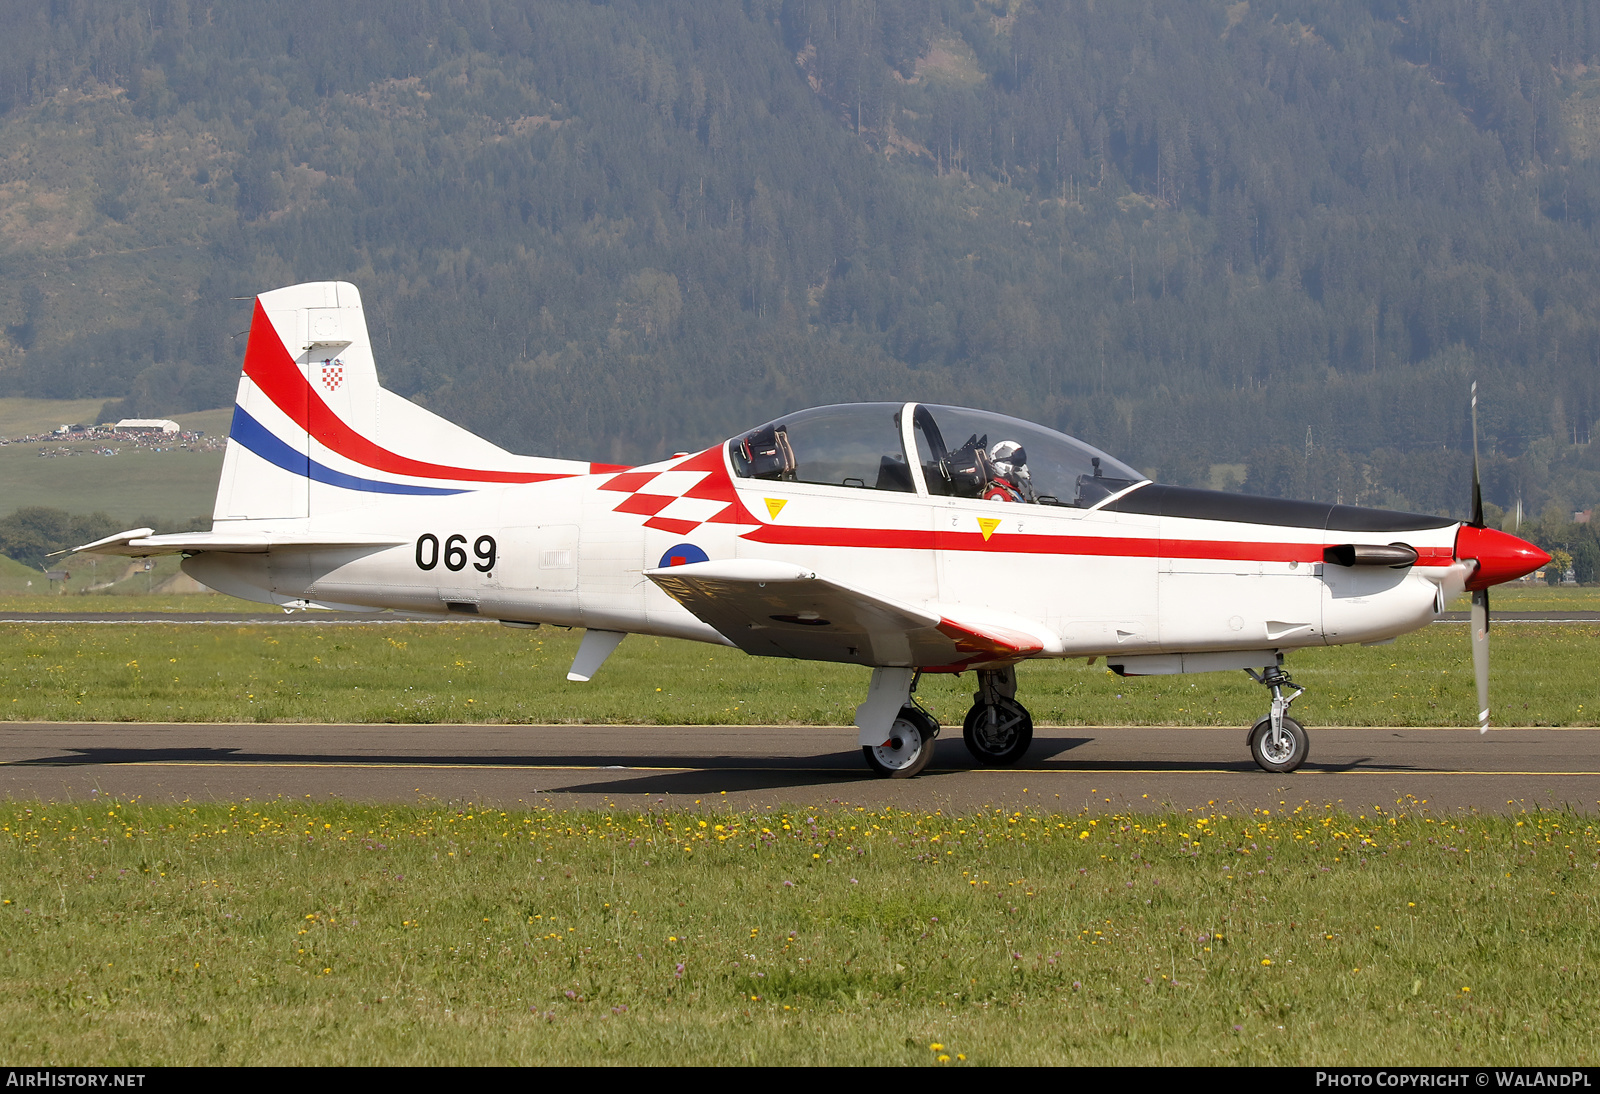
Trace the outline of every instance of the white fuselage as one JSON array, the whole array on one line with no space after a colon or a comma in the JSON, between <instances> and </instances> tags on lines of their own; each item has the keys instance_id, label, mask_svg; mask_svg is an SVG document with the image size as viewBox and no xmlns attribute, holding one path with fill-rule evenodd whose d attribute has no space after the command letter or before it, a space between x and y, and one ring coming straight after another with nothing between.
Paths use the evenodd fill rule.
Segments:
<instances>
[{"instance_id":1,"label":"white fuselage","mask_svg":"<svg viewBox=\"0 0 1600 1094\"><path fill-rule=\"evenodd\" d=\"M404 542L387 548L275 548L263 553L210 552L185 559L184 570L219 591L287 606L330 606L442 613L727 643L643 574L673 563L674 548L698 549L706 559L759 559L800 565L821 574L840 574L887 597L988 623L1015 626L1040 637L1043 656L1147 655L1290 649L1315 645L1381 641L1424 626L1464 587L1472 567L1451 557L1458 525L1407 532L1402 538L1424 557L1406 568L1340 566L1320 560L1329 543L1389 543L1400 537L1389 533L1345 532L928 495L919 476L915 493L736 478L722 446L691 459L724 464L711 475L735 490L741 511L736 519L711 520L725 503L690 496L706 473L674 470L691 461L679 458L645 468L402 501L286 522L249 521L251 531L328 534L357 530ZM649 481L638 491L616 485L627 476Z\"/></svg>"}]
</instances>

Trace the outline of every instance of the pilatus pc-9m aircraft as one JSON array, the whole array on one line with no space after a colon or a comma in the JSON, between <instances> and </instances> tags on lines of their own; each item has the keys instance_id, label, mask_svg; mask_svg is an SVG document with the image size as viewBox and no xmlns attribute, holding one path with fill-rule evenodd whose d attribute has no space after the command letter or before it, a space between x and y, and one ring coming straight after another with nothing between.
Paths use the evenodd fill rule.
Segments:
<instances>
[{"instance_id":1,"label":"pilatus pc-9m aircraft","mask_svg":"<svg viewBox=\"0 0 1600 1094\"><path fill-rule=\"evenodd\" d=\"M919 674L973 671L978 683L963 740L980 765L1015 764L1031 745L1032 720L1017 696L1016 665L1031 658L1099 658L1126 676L1244 669L1271 692L1270 711L1249 731L1249 751L1263 769L1290 772L1307 758L1308 734L1287 710L1300 691L1282 668L1285 654L1305 646L1384 642L1429 623L1464 589L1474 591L1474 655L1483 725L1487 726L1487 588L1535 570L1549 557L1533 545L1483 525L1475 471L1472 521L1157 485L1116 459L1064 434L995 413L910 402L826 406L788 414L703 451L633 468L513 455L379 387L358 290L345 282L287 286L257 297L211 532L157 536L138 528L79 549L133 557L181 552L185 571L214 590L287 608L390 609L586 629L568 680L588 681L627 634L641 633L735 646L750 654L863 665L872 677L855 719L866 763L884 777L911 777L928 763L940 726L911 697Z\"/></svg>"}]
</instances>

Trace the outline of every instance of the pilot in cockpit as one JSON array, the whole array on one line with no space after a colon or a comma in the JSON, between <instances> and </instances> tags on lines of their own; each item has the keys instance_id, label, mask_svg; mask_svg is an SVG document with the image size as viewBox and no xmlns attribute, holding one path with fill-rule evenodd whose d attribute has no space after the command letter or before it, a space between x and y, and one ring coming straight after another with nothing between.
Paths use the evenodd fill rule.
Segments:
<instances>
[{"instance_id":1,"label":"pilot in cockpit","mask_svg":"<svg viewBox=\"0 0 1600 1094\"><path fill-rule=\"evenodd\" d=\"M1037 502L1026 460L1026 451L1018 441L1005 440L995 444L988 452L988 462L993 475L983 495L987 500L1002 500L1032 503Z\"/></svg>"},{"instance_id":2,"label":"pilot in cockpit","mask_svg":"<svg viewBox=\"0 0 1600 1094\"><path fill-rule=\"evenodd\" d=\"M964 445L939 462L939 470L955 496L981 498L985 500L1038 503L1026 462L1026 454L1021 444L1013 440L1000 441L990 449L987 436L974 433Z\"/></svg>"}]
</instances>

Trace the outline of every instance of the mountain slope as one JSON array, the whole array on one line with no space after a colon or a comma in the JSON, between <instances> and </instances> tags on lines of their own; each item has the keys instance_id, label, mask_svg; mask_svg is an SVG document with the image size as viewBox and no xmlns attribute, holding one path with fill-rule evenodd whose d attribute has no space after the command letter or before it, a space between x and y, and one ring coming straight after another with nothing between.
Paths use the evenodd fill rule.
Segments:
<instances>
[{"instance_id":1,"label":"mountain slope","mask_svg":"<svg viewBox=\"0 0 1600 1094\"><path fill-rule=\"evenodd\" d=\"M1213 463L1246 464L1249 488L1431 509L1465 506L1466 383L1482 382L1487 494L1500 505L1580 507L1600 493L1600 462L1586 442L1600 414L1600 247L1600 25L1578 1L1476 9L1450 3L749 3L216 5L78 0L43 13L0 14L14 47L0 62L1 313L10 341L0 392L126 400L118 409L168 412L225 402L236 375L246 296L297 279L344 277L362 286L386 383L502 443L527 451L628 461L706 442L800 405L860 398L926 398L984 405L1063 427L1178 482L1208 481Z\"/></svg>"}]
</instances>

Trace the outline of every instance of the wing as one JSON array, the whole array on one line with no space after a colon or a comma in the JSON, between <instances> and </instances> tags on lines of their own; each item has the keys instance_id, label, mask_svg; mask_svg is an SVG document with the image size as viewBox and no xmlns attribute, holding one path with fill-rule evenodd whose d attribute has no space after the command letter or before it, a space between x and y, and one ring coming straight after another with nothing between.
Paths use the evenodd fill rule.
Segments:
<instances>
[{"instance_id":1,"label":"wing","mask_svg":"<svg viewBox=\"0 0 1600 1094\"><path fill-rule=\"evenodd\" d=\"M646 576L691 612L748 654L881 666L897 666L952 671L988 665L1012 663L1044 651L1046 639L1015 627L959 621L936 606L909 604L830 580L793 564L743 559L705 562L644 571Z\"/></svg>"}]
</instances>

